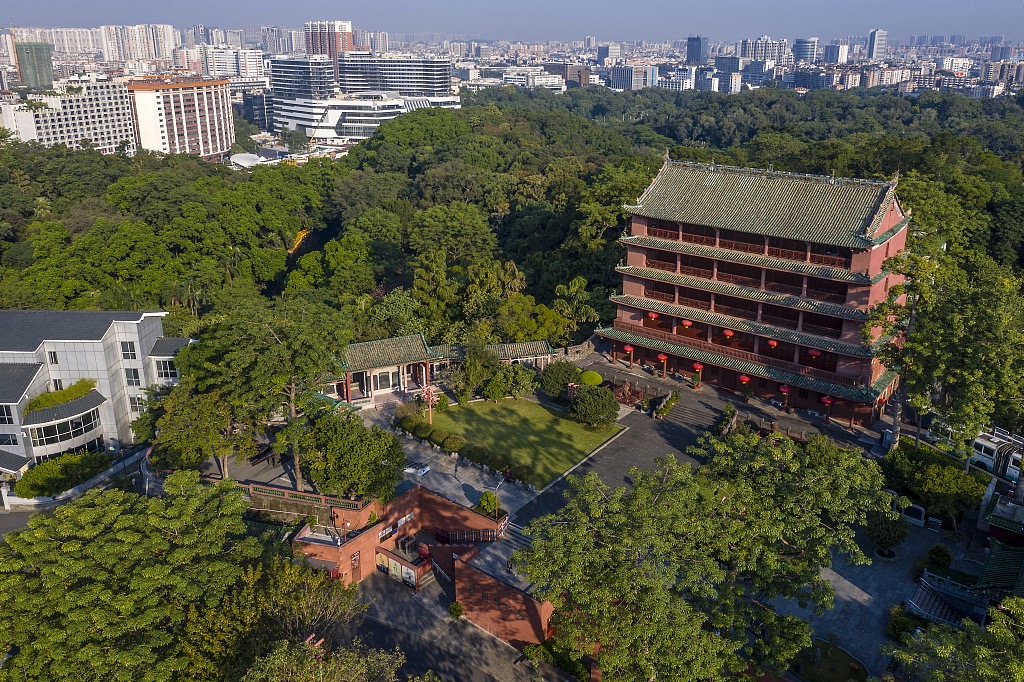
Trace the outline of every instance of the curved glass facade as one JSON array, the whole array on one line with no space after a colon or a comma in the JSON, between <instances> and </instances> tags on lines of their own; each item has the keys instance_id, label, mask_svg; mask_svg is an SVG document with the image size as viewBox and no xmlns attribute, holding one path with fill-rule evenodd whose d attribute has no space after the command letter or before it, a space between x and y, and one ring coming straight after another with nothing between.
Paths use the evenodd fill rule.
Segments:
<instances>
[{"instance_id":1,"label":"curved glass facade","mask_svg":"<svg viewBox=\"0 0 1024 682\"><path fill-rule=\"evenodd\" d=\"M29 429L31 441L34 448L43 447L66 442L88 435L92 432L101 428L99 409L94 409L79 416L66 420Z\"/></svg>"}]
</instances>

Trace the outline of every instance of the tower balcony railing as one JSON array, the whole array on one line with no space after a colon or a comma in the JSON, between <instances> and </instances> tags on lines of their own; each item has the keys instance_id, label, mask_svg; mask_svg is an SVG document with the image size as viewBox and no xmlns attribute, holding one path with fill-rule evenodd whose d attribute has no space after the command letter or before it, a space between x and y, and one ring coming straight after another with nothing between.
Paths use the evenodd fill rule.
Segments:
<instances>
[{"instance_id":1,"label":"tower balcony railing","mask_svg":"<svg viewBox=\"0 0 1024 682\"><path fill-rule=\"evenodd\" d=\"M711 343L703 340L674 334L661 330L649 328L616 319L613 324L614 328L651 338L724 356L751 363L763 365L813 378L853 387L859 387L863 384L859 379L809 367L743 350Z\"/></svg>"},{"instance_id":2,"label":"tower balcony railing","mask_svg":"<svg viewBox=\"0 0 1024 682\"><path fill-rule=\"evenodd\" d=\"M719 244L720 248L738 251L755 254L764 254L765 248L763 243L755 243L743 241L720 239Z\"/></svg>"},{"instance_id":3,"label":"tower balcony railing","mask_svg":"<svg viewBox=\"0 0 1024 682\"><path fill-rule=\"evenodd\" d=\"M678 299L678 305L709 311L711 310L711 302L707 301L680 296Z\"/></svg>"},{"instance_id":4,"label":"tower balcony railing","mask_svg":"<svg viewBox=\"0 0 1024 682\"><path fill-rule=\"evenodd\" d=\"M761 283L759 278L729 273L719 270L717 273L717 280L720 281L755 288L759 288Z\"/></svg>"},{"instance_id":5,"label":"tower balcony railing","mask_svg":"<svg viewBox=\"0 0 1024 682\"><path fill-rule=\"evenodd\" d=\"M679 232L672 230L660 229L662 228L647 227L647 236L675 241L679 241Z\"/></svg>"},{"instance_id":6,"label":"tower balcony railing","mask_svg":"<svg viewBox=\"0 0 1024 682\"><path fill-rule=\"evenodd\" d=\"M821 301L841 304L845 304L847 300L846 295L838 292L819 290L808 288L806 294L807 298L809 298Z\"/></svg>"},{"instance_id":7,"label":"tower balcony railing","mask_svg":"<svg viewBox=\"0 0 1024 682\"><path fill-rule=\"evenodd\" d=\"M675 303L675 298L674 294L651 289L644 289L644 297L650 299L658 300L671 303Z\"/></svg>"},{"instance_id":8,"label":"tower balcony railing","mask_svg":"<svg viewBox=\"0 0 1024 682\"><path fill-rule=\"evenodd\" d=\"M805 321L802 326L802 331L806 333L838 339L842 336L842 330L830 327L809 323Z\"/></svg>"},{"instance_id":9,"label":"tower balcony railing","mask_svg":"<svg viewBox=\"0 0 1024 682\"><path fill-rule=\"evenodd\" d=\"M685 265L681 265L679 271L682 274L710 280L713 278L713 270L701 268Z\"/></svg>"},{"instance_id":10,"label":"tower balcony railing","mask_svg":"<svg viewBox=\"0 0 1024 682\"><path fill-rule=\"evenodd\" d=\"M839 268L846 269L850 267L849 259L845 258L845 257L811 253L810 262L814 264L823 265Z\"/></svg>"},{"instance_id":11,"label":"tower balcony railing","mask_svg":"<svg viewBox=\"0 0 1024 682\"><path fill-rule=\"evenodd\" d=\"M646 258L646 265L648 268L671 272L676 272L677 268L677 264L674 262L663 261L650 258Z\"/></svg>"},{"instance_id":12,"label":"tower balcony railing","mask_svg":"<svg viewBox=\"0 0 1024 682\"><path fill-rule=\"evenodd\" d=\"M799 320L774 315L762 312L761 318L761 322L767 324L778 327L795 330L799 327Z\"/></svg>"},{"instance_id":13,"label":"tower balcony railing","mask_svg":"<svg viewBox=\"0 0 1024 682\"><path fill-rule=\"evenodd\" d=\"M715 246L716 242L715 237L706 235L682 232L677 238L680 241L708 246Z\"/></svg>"},{"instance_id":14,"label":"tower balcony railing","mask_svg":"<svg viewBox=\"0 0 1024 682\"><path fill-rule=\"evenodd\" d=\"M797 296L800 296L802 292L802 287L778 282L766 281L765 284L765 290L780 293Z\"/></svg>"},{"instance_id":15,"label":"tower balcony railing","mask_svg":"<svg viewBox=\"0 0 1024 682\"><path fill-rule=\"evenodd\" d=\"M714 311L715 312L747 320L756 320L758 315L757 310L752 310L719 303L715 302Z\"/></svg>"},{"instance_id":16,"label":"tower balcony railing","mask_svg":"<svg viewBox=\"0 0 1024 682\"><path fill-rule=\"evenodd\" d=\"M807 261L807 255L806 251L801 251L790 249L769 246L768 251L768 255L774 257L803 262Z\"/></svg>"}]
</instances>

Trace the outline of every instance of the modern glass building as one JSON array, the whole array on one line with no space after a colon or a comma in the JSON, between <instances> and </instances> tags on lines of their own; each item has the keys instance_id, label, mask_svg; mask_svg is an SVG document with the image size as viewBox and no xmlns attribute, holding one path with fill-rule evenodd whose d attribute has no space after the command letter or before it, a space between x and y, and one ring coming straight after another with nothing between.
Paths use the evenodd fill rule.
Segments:
<instances>
[{"instance_id":1,"label":"modern glass building","mask_svg":"<svg viewBox=\"0 0 1024 682\"><path fill-rule=\"evenodd\" d=\"M51 45L47 43L26 42L22 43L15 42L15 52L20 82L31 89L40 90L50 90L53 85L53 63L52 59L53 49Z\"/></svg>"}]
</instances>

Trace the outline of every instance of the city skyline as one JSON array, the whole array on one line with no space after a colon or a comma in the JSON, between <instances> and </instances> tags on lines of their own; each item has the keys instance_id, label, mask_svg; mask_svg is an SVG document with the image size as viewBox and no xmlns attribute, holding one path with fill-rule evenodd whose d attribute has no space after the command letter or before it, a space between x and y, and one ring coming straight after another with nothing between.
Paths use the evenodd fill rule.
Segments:
<instances>
[{"instance_id":1,"label":"city skyline","mask_svg":"<svg viewBox=\"0 0 1024 682\"><path fill-rule=\"evenodd\" d=\"M661 0L636 0L624 14L621 3L599 0L595 2L562 2L556 11L538 0L522 0L514 5L450 0L441 7L408 0L393 0L375 8L362 6L349 13L304 0L286 5L259 0L242 7L218 6L187 0L176 4L173 10L146 0L103 2L89 0L69 6L59 0L40 0L7 8L0 16L0 26L46 26L89 27L107 24L170 23L182 28L199 23L233 29L251 23L299 26L307 20L350 19L356 27L398 33L430 33L478 34L482 40L578 40L593 34L603 41L650 40L680 40L691 34L709 35L713 41L728 42L763 35L792 38L818 36L824 41L847 35L867 35L872 28L886 28L891 41L904 42L913 34L1004 34L1011 41L1021 40L1021 33L1010 33L1008 28L1024 26L1024 1L983 0L968 7L952 0L908 0L895 4L888 0L865 0L857 4L831 2L826 12L820 0L781 0L770 5L743 0L722 0L713 7L688 3L681 6Z\"/></svg>"}]
</instances>

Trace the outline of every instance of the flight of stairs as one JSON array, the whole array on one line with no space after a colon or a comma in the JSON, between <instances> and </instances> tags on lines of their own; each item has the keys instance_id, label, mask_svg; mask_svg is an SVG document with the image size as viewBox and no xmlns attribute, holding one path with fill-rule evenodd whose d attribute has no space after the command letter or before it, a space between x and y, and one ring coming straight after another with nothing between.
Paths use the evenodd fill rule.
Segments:
<instances>
[{"instance_id":1,"label":"flight of stairs","mask_svg":"<svg viewBox=\"0 0 1024 682\"><path fill-rule=\"evenodd\" d=\"M680 399L669 411L667 418L673 422L690 427L696 431L703 431L710 430L716 423L720 414L702 405L699 400L699 396L689 395L683 393Z\"/></svg>"},{"instance_id":2,"label":"flight of stairs","mask_svg":"<svg viewBox=\"0 0 1024 682\"><path fill-rule=\"evenodd\" d=\"M927 582L921 581L913 598L908 605L916 613L937 622L953 625L958 625L965 616L943 599L941 595L929 586Z\"/></svg>"},{"instance_id":3,"label":"flight of stairs","mask_svg":"<svg viewBox=\"0 0 1024 682\"><path fill-rule=\"evenodd\" d=\"M527 549L532 546L532 541L529 535L525 534L523 527L517 524L509 522L503 535L502 541L512 546L516 550Z\"/></svg>"}]
</instances>

